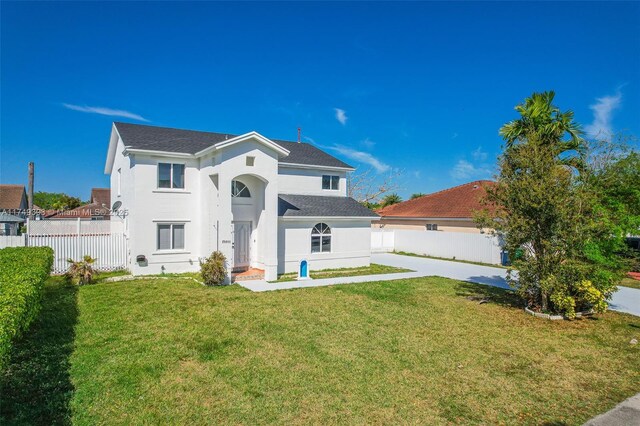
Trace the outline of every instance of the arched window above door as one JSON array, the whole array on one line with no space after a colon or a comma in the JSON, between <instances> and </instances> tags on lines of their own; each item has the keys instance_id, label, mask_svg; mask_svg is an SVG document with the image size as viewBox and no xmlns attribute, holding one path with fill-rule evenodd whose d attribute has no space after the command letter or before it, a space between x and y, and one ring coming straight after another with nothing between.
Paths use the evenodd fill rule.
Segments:
<instances>
[{"instance_id":1,"label":"arched window above door","mask_svg":"<svg viewBox=\"0 0 640 426\"><path fill-rule=\"evenodd\" d=\"M233 198L250 198L251 196L250 192L247 186L243 183L239 181L233 179L232 184L232 189L231 193Z\"/></svg>"}]
</instances>

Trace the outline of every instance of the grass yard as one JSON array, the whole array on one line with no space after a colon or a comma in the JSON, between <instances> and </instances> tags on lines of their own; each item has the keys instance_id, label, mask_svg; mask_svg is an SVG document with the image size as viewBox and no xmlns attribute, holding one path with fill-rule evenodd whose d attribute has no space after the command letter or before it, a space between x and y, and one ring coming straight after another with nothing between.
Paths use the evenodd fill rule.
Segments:
<instances>
[{"instance_id":1,"label":"grass yard","mask_svg":"<svg viewBox=\"0 0 640 426\"><path fill-rule=\"evenodd\" d=\"M41 318L15 349L9 369L3 373L0 408L4 424L265 424L411 423L418 424L518 424L578 425L640 391L640 345L629 345L631 338L640 338L640 318L611 312L594 319L555 322L526 316L505 291L437 277L252 294L239 286L207 288L187 280L134 281L73 287L53 278L47 288ZM490 295L491 303L479 304L468 297Z\"/></svg>"},{"instance_id":2,"label":"grass yard","mask_svg":"<svg viewBox=\"0 0 640 426\"><path fill-rule=\"evenodd\" d=\"M342 268L310 271L310 278L324 278L347 277L367 275L373 275L408 272L413 272L410 270L391 266L371 263L370 266L351 268ZM277 282L290 281L298 280L298 274L296 273L279 274Z\"/></svg>"},{"instance_id":3,"label":"grass yard","mask_svg":"<svg viewBox=\"0 0 640 426\"><path fill-rule=\"evenodd\" d=\"M623 286L633 288L640 289L640 280L632 279L634 278L630 278L626 277L628 278L624 278L620 284L620 286Z\"/></svg>"}]
</instances>

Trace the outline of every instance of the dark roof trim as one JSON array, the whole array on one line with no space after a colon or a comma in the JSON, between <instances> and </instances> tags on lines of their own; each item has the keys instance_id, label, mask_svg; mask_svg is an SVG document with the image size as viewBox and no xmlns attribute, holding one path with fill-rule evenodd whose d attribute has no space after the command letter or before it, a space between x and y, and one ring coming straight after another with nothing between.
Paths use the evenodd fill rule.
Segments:
<instances>
[{"instance_id":1,"label":"dark roof trim","mask_svg":"<svg viewBox=\"0 0 640 426\"><path fill-rule=\"evenodd\" d=\"M114 128L128 150L132 152L143 152L156 155L183 157L192 157L208 153L217 146L222 146L240 136L253 136L264 139L265 143L272 143L279 152L281 164L293 167L332 168L339 170L353 170L354 168L324 151L310 144L271 139L265 137L256 132L250 132L244 135L234 135L218 133L186 130L118 122L114 122Z\"/></svg>"}]
</instances>

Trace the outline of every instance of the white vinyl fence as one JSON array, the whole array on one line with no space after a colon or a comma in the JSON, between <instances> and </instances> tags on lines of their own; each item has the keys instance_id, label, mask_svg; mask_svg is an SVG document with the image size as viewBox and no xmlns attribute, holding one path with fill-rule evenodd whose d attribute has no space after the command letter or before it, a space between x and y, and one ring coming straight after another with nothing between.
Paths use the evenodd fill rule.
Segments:
<instances>
[{"instance_id":1,"label":"white vinyl fence","mask_svg":"<svg viewBox=\"0 0 640 426\"><path fill-rule=\"evenodd\" d=\"M494 264L501 264L502 258L502 248L498 237L484 234L467 233L436 231L396 229L392 230L372 230L372 252L381 252L400 251L436 257Z\"/></svg>"},{"instance_id":2,"label":"white vinyl fence","mask_svg":"<svg viewBox=\"0 0 640 426\"><path fill-rule=\"evenodd\" d=\"M50 246L54 251L54 260L53 273L62 273L66 271L69 265L66 259L81 260L86 254L96 259L94 269L105 271L128 268L128 240L123 231L123 224L118 221L90 221L77 219L79 220L54 220L28 221L27 246Z\"/></svg>"},{"instance_id":3,"label":"white vinyl fence","mask_svg":"<svg viewBox=\"0 0 640 426\"><path fill-rule=\"evenodd\" d=\"M26 245L26 239L25 235L13 236L4 235L0 235L0 249L7 247L20 247Z\"/></svg>"}]
</instances>

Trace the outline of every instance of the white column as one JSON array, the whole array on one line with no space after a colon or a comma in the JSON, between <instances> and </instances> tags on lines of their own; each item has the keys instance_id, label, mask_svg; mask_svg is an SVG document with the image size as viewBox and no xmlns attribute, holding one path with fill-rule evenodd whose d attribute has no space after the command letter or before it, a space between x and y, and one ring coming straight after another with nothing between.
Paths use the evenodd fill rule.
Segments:
<instances>
[{"instance_id":1,"label":"white column","mask_svg":"<svg viewBox=\"0 0 640 426\"><path fill-rule=\"evenodd\" d=\"M231 271L233 267L233 251L232 244L233 240L232 229L232 219L233 221L231 194L231 179L229 173L219 173L219 186L217 202L217 207L219 232L218 236L220 241L219 250L223 253L227 260L227 283L231 283Z\"/></svg>"},{"instance_id":2,"label":"white column","mask_svg":"<svg viewBox=\"0 0 640 426\"><path fill-rule=\"evenodd\" d=\"M265 192L265 221L264 225L265 229L264 235L265 241L265 251L264 255L265 273L265 280L269 281L277 279L278 230L278 197L277 182L271 181L266 185Z\"/></svg>"}]
</instances>

